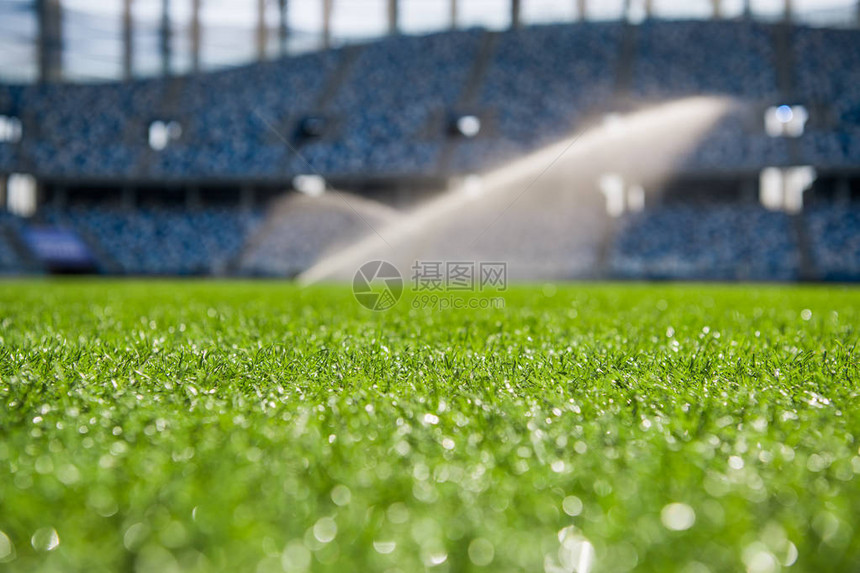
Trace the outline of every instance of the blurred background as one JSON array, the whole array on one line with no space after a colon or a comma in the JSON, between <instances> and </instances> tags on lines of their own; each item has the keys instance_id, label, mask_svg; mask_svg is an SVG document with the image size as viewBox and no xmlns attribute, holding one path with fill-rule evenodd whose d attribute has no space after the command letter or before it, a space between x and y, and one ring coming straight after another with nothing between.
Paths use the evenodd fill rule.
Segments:
<instances>
[{"instance_id":1,"label":"blurred background","mask_svg":"<svg viewBox=\"0 0 860 573\"><path fill-rule=\"evenodd\" d=\"M0 275L63 274L300 277L303 281L349 278L366 259L392 260L405 276L414 261L505 261L513 278L802 281L858 281L860 268L860 0L0 0Z\"/></svg>"}]
</instances>

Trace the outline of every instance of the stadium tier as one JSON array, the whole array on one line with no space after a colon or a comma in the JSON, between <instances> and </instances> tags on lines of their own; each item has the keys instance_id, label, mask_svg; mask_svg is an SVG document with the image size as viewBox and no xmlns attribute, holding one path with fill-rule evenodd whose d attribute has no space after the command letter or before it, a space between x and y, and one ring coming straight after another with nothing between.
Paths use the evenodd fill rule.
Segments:
<instances>
[{"instance_id":1,"label":"stadium tier","mask_svg":"<svg viewBox=\"0 0 860 573\"><path fill-rule=\"evenodd\" d=\"M797 63L797 97L814 105L821 105L830 110L824 122L812 125L800 142L802 159L812 164L838 167L855 166L860 162L860 53L856 33L843 30L798 29L795 33L794 58Z\"/></svg>"},{"instance_id":2,"label":"stadium tier","mask_svg":"<svg viewBox=\"0 0 860 573\"><path fill-rule=\"evenodd\" d=\"M787 214L768 211L759 206L725 205L686 205L682 206L669 206L626 218L621 224L621 230L614 244L611 259L612 272L617 276L628 278L721 280L791 280L799 278L800 264L800 252L796 233ZM860 230L856 225L853 232Z\"/></svg>"},{"instance_id":3,"label":"stadium tier","mask_svg":"<svg viewBox=\"0 0 860 573\"><path fill-rule=\"evenodd\" d=\"M237 209L217 209L207 208L191 210L160 208L149 208L130 210L99 207L60 209L47 209L44 215L47 221L59 227L71 229L96 246L101 254L103 266L117 265L120 272L128 274L174 275L223 274L239 253L246 237L260 221L260 215L253 213L243 213Z\"/></svg>"},{"instance_id":4,"label":"stadium tier","mask_svg":"<svg viewBox=\"0 0 860 573\"><path fill-rule=\"evenodd\" d=\"M697 93L730 95L761 101L778 98L780 94L775 64L774 27L750 22L656 22L645 23L637 28L638 35L633 73L632 90L641 97L656 98L675 97ZM707 46L707 49L689 49L696 45Z\"/></svg>"},{"instance_id":5,"label":"stadium tier","mask_svg":"<svg viewBox=\"0 0 860 573\"><path fill-rule=\"evenodd\" d=\"M672 170L688 174L719 174L749 181L770 167L806 166L852 178L860 159L860 32L741 21L646 21L636 26L618 22L541 25L497 32L475 29L416 36L400 36L212 73L105 84L0 85L0 117L20 123L20 137L0 137L0 175L31 173L42 186L110 187L119 193L130 187L234 185L237 190L260 185L288 189L298 174L319 174L331 181L360 185L394 181L447 181L492 170L625 112L693 96L728 97L734 104L699 139L672 159ZM594 230L582 276L778 280L805 278L852 279L860 275L857 208L849 202L821 206L797 216L743 203L715 206L650 204L642 213L624 214L610 235ZM266 223L262 204L225 207L207 203L138 208L115 198L97 206L46 202L30 222L7 215L0 218L0 272L22 272L31 254L21 236L32 222L72 231L90 245L102 271L132 274L206 274L234 272L295 275L344 238L329 229L350 213L288 216L280 226ZM765 113L783 103L811 110L804 129L793 138L767 134ZM478 133L461 131L454 119L469 115L480 120Z\"/></svg>"},{"instance_id":6,"label":"stadium tier","mask_svg":"<svg viewBox=\"0 0 860 573\"><path fill-rule=\"evenodd\" d=\"M330 176L415 176L481 170L565 136L594 116L611 110L620 97L626 102L662 100L700 94L733 96L752 106L772 105L787 100L825 106L834 121L813 123L800 142L799 159L810 163L843 165L860 159L860 81L860 51L857 31L789 28L752 22L649 22L636 27L612 23L537 26L502 32L471 30L412 37L406 36L202 75L111 84L0 86L0 114L21 118L24 134L20 143L0 143L0 170L52 177L111 179L131 177L150 180L231 178L281 180L297 173L318 172ZM731 119L715 128L715 147L690 167L720 165L722 169L760 167L790 161L784 141L766 137L761 127L741 129ZM480 136L466 141L449 138L448 118L463 111L476 114L484 120ZM149 126L156 120L177 122L182 132L163 149L153 150L147 137ZM792 35L788 56L794 87L780 86L780 34ZM295 138L300 123L311 115L326 121L318 137L305 140ZM726 136L746 143L732 146L718 145ZM686 50L691 43L710 47L706 50Z\"/></svg>"},{"instance_id":7,"label":"stadium tier","mask_svg":"<svg viewBox=\"0 0 860 573\"><path fill-rule=\"evenodd\" d=\"M464 94L463 108L476 110L487 120L489 133L474 139L456 142L449 167L455 172L472 171L494 166L567 136L593 112L605 109L614 92L622 37L622 25L615 23L584 25L554 25L507 31L489 37L486 69L476 95Z\"/></svg>"},{"instance_id":8,"label":"stadium tier","mask_svg":"<svg viewBox=\"0 0 860 573\"><path fill-rule=\"evenodd\" d=\"M860 209L834 205L812 207L807 216L808 232L812 246L817 273L821 278L833 280L860 280Z\"/></svg>"},{"instance_id":9,"label":"stadium tier","mask_svg":"<svg viewBox=\"0 0 860 573\"><path fill-rule=\"evenodd\" d=\"M20 222L16 217L0 212L0 275L15 274L25 271L25 266L18 250L13 243L15 239L20 231Z\"/></svg>"},{"instance_id":10,"label":"stadium tier","mask_svg":"<svg viewBox=\"0 0 860 573\"><path fill-rule=\"evenodd\" d=\"M437 34L420 38L402 36L385 39L363 47L348 49L343 55L345 64L329 97L331 101L320 109L304 109L329 117L333 128L317 141L308 142L290 162L289 168L292 173L320 172L327 175L369 175L419 176L435 174L445 142L447 113L457 105L460 93L470 79L470 73L478 51L481 34L478 30Z\"/></svg>"},{"instance_id":11,"label":"stadium tier","mask_svg":"<svg viewBox=\"0 0 860 573\"><path fill-rule=\"evenodd\" d=\"M23 236L27 229L47 225L75 233L91 246L99 268L105 272L133 275L234 275L293 276L309 268L325 252L359 234L364 221L371 220L373 225L382 225L393 216L361 205L358 213L333 199L325 206L297 196L265 227L262 213L220 208L150 208L130 210L113 207L89 207L58 210L47 208L37 223L8 215L0 216L0 275L34 271ZM711 205L690 203L659 206L620 218L610 239L604 276L628 279L793 281L802 278L835 281L860 281L860 204L833 204L813 207L798 218L750 204ZM596 243L590 249L567 249L566 257L576 259L570 268L578 269L577 276L594 275L600 249ZM571 231L571 235L586 233L598 242L600 231L583 219ZM535 250L545 255L548 248L564 252L564 244L552 244ZM531 240L529 236L512 235L508 242ZM493 241L504 241L504 231Z\"/></svg>"},{"instance_id":12,"label":"stadium tier","mask_svg":"<svg viewBox=\"0 0 860 573\"><path fill-rule=\"evenodd\" d=\"M750 128L761 120L748 108L740 108L728 114L715 125L702 140L685 154L678 165L679 170L687 172L755 172L761 170L763 166L787 166L792 164L792 144L788 139L770 137L759 129Z\"/></svg>"}]
</instances>

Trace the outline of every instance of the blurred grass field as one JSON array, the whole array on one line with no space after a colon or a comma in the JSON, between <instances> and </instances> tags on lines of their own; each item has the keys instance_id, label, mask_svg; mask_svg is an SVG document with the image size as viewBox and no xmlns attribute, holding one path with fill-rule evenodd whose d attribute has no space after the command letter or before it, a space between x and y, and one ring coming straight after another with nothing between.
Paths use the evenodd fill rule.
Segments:
<instances>
[{"instance_id":1,"label":"blurred grass field","mask_svg":"<svg viewBox=\"0 0 860 573\"><path fill-rule=\"evenodd\" d=\"M409 292L392 311L374 314L359 307L346 287L324 286L303 289L283 282L19 282L0 283L0 569L11 571L401 571L571 572L576 571L856 571L860 559L860 367L857 350L860 290L838 287L659 285L542 285L513 287L504 295L506 309L444 312L412 309Z\"/></svg>"}]
</instances>

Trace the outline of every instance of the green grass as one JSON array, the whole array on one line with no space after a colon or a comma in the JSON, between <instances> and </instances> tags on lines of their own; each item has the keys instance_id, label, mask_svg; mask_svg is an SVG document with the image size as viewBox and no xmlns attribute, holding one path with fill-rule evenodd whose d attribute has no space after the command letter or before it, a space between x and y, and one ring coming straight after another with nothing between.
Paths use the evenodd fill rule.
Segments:
<instances>
[{"instance_id":1,"label":"green grass","mask_svg":"<svg viewBox=\"0 0 860 573\"><path fill-rule=\"evenodd\" d=\"M408 298L390 312L374 314L359 307L345 288L306 288L276 283L113 282L0 282L0 569L11 571L325 571L348 572L481 571L570 572L593 552L593 571L848 571L860 564L860 368L857 350L860 290L839 288L608 285L515 287L505 294L506 309L434 312L412 309Z\"/></svg>"}]
</instances>

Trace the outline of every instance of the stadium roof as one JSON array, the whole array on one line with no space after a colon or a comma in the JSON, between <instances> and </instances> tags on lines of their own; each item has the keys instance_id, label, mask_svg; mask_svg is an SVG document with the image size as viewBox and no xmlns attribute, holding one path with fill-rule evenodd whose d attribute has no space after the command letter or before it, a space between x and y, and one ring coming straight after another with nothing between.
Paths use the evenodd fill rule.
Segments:
<instances>
[{"instance_id":1,"label":"stadium roof","mask_svg":"<svg viewBox=\"0 0 860 573\"><path fill-rule=\"evenodd\" d=\"M172 68L180 73L193 67L193 6L199 3L200 33L200 65L204 70L250 62L263 52L271 56L281 52L279 0L238 1L234 0L5 0L0 0L0 81L32 81L39 75L39 7L57 2L61 5L62 23L60 57L63 79L83 81L122 78L125 59L123 10L127 1L130 5L134 76L156 75L162 71L162 8L168 6ZM653 17L671 19L710 18L714 12L714 0L559 0L519 0L522 23L564 22L578 19L582 4L587 4L586 18L596 20L615 20L625 15L636 22L649 10ZM511 22L511 0L399 0L396 16L398 30L407 33L424 33L452 27L452 12L459 27L507 28ZM330 30L331 45L360 41L387 34L390 28L389 0L331 0ZM286 0L285 52L298 53L323 46L323 0ZM833 26L857 24L858 0L792 0L792 16L797 22ZM770 20L783 18L787 0L748 0L752 17ZM728 18L743 16L747 0L718 0L721 16ZM259 5L264 6L265 38L261 43Z\"/></svg>"}]
</instances>

